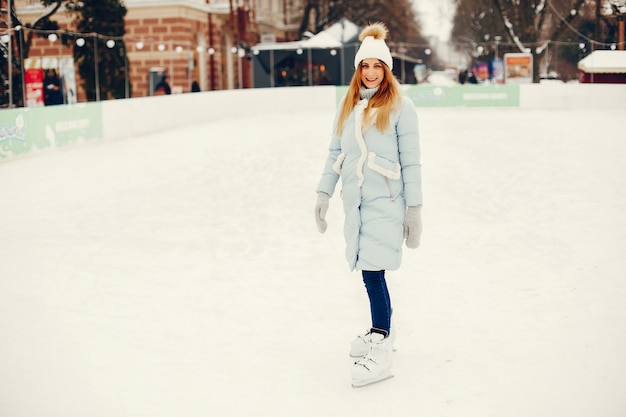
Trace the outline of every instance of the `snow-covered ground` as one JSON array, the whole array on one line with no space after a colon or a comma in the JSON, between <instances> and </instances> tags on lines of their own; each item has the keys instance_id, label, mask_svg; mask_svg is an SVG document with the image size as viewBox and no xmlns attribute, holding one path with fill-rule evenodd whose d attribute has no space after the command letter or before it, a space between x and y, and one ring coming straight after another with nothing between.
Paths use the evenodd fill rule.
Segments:
<instances>
[{"instance_id":1,"label":"snow-covered ground","mask_svg":"<svg viewBox=\"0 0 626 417\"><path fill-rule=\"evenodd\" d=\"M360 416L365 415L471 417L623 417L626 413L626 221L626 142L623 137L623 111L460 109L419 109L423 156L424 197L422 247L405 251L403 268L388 274L398 334L393 379L357 390L350 387L349 341L369 325L366 294L357 272L349 272L343 257L342 213L338 197L331 199L328 233L320 236L313 221L314 192L326 153L333 110L232 118L141 137L81 146L0 164L0 416L5 417L53 417Z\"/></svg>"}]
</instances>

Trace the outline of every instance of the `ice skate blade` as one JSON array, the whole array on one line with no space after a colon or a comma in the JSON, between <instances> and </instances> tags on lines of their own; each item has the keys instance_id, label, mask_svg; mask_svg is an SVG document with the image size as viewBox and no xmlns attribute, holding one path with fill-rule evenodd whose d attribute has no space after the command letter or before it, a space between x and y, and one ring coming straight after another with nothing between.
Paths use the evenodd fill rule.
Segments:
<instances>
[{"instance_id":1,"label":"ice skate blade","mask_svg":"<svg viewBox=\"0 0 626 417\"><path fill-rule=\"evenodd\" d=\"M368 386L385 381L386 380L393 378L393 374L384 374L386 375L382 375L378 378L373 380L360 381L356 380L352 380L352 387L355 388L360 388Z\"/></svg>"}]
</instances>

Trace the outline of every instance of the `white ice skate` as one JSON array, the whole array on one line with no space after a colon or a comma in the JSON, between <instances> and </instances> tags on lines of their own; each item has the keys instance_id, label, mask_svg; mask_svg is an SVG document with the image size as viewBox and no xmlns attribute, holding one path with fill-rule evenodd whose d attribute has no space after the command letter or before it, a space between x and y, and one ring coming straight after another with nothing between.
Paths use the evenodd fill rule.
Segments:
<instances>
[{"instance_id":1,"label":"white ice skate","mask_svg":"<svg viewBox=\"0 0 626 417\"><path fill-rule=\"evenodd\" d=\"M354 358L361 357L365 356L369 350L369 343L371 332L371 330L368 330L362 334L359 334L351 343L350 356ZM392 347L395 342L396 338L396 332L392 319L390 332L389 337L391 340ZM395 351L395 347L393 350Z\"/></svg>"},{"instance_id":2,"label":"white ice skate","mask_svg":"<svg viewBox=\"0 0 626 417\"><path fill-rule=\"evenodd\" d=\"M386 337L378 333L370 333L368 340L369 349L366 355L354 363L352 370L352 387L361 387L385 380L392 377L391 370L393 359L393 350L390 336Z\"/></svg>"}]
</instances>

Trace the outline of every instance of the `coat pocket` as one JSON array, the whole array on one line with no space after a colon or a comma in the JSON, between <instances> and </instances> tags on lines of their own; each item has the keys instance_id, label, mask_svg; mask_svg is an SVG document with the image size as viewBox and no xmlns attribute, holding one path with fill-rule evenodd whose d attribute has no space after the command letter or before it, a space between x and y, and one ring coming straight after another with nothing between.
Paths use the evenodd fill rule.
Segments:
<instances>
[{"instance_id":1,"label":"coat pocket","mask_svg":"<svg viewBox=\"0 0 626 417\"><path fill-rule=\"evenodd\" d=\"M336 161L335 162L332 166L333 170L339 175L341 175L342 167L345 157L345 155L342 151L338 156Z\"/></svg>"},{"instance_id":2,"label":"coat pocket","mask_svg":"<svg viewBox=\"0 0 626 417\"><path fill-rule=\"evenodd\" d=\"M401 167L399 163L391 161L376 155L374 152L369 152L368 157L368 167L374 171L379 173L385 177L394 180L399 180L401 177Z\"/></svg>"}]
</instances>

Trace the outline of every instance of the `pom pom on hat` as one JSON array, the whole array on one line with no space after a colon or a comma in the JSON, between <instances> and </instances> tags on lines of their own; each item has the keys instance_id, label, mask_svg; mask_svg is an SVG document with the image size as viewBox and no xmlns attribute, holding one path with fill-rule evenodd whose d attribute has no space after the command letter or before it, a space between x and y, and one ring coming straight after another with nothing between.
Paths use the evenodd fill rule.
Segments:
<instances>
[{"instance_id":1,"label":"pom pom on hat","mask_svg":"<svg viewBox=\"0 0 626 417\"><path fill-rule=\"evenodd\" d=\"M390 51L385 42L388 31L385 25L381 22L377 22L369 25L363 29L358 38L362 41L362 43L355 57L354 65L356 69L362 60L369 58L375 58L380 60L388 66L390 70L393 68L393 60Z\"/></svg>"}]
</instances>

